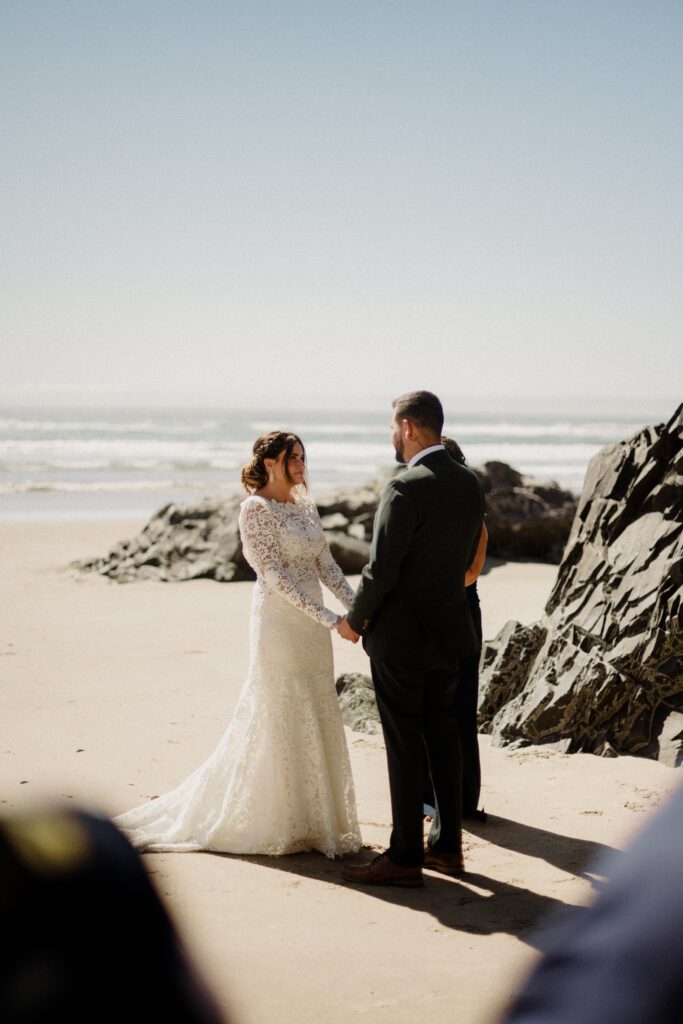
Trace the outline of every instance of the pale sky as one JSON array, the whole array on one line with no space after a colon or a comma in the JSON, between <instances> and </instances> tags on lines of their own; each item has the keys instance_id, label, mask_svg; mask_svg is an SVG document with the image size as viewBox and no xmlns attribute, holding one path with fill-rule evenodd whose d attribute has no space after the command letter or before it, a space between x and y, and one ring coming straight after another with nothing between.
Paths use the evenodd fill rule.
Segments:
<instances>
[{"instance_id":1,"label":"pale sky","mask_svg":"<svg viewBox=\"0 0 683 1024\"><path fill-rule=\"evenodd\" d=\"M0 0L2 258L0 403L209 404L300 406L370 405L415 387L430 387L451 403L533 407L588 404L606 408L632 403L667 414L683 395L683 276L682 3L651 0L512 0L241 2L198 0Z\"/></svg>"}]
</instances>

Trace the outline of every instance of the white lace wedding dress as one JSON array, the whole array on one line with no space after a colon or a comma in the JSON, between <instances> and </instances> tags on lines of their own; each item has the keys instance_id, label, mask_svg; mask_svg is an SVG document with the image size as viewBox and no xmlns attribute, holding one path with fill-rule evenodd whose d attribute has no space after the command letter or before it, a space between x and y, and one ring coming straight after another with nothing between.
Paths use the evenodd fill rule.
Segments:
<instances>
[{"instance_id":1,"label":"white lace wedding dress","mask_svg":"<svg viewBox=\"0 0 683 1024\"><path fill-rule=\"evenodd\" d=\"M330 629L338 617L323 606L320 579L348 608L354 594L330 553L314 503L306 497L287 504L252 495L242 503L239 522L245 556L256 572L250 627L250 665L232 720L213 754L174 790L113 819L137 849L153 851L219 851L240 854L279 855L316 849L329 857L357 851L361 843L349 756L335 689Z\"/></svg>"}]
</instances>

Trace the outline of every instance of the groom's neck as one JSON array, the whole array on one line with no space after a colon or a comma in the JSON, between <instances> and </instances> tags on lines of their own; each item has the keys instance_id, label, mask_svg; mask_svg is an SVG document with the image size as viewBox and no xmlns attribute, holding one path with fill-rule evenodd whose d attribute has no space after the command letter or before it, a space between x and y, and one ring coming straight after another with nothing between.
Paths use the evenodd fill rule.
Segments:
<instances>
[{"instance_id":1,"label":"groom's neck","mask_svg":"<svg viewBox=\"0 0 683 1024\"><path fill-rule=\"evenodd\" d=\"M404 457L407 463L416 455L425 449L441 443L441 439L438 435L433 437L422 434L420 436L404 443Z\"/></svg>"}]
</instances>

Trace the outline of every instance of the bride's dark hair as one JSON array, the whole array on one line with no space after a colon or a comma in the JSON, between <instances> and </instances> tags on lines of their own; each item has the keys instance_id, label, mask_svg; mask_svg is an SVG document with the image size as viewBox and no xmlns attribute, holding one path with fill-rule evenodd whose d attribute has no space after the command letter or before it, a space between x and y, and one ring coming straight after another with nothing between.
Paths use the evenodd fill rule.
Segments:
<instances>
[{"instance_id":1,"label":"bride's dark hair","mask_svg":"<svg viewBox=\"0 0 683 1024\"><path fill-rule=\"evenodd\" d=\"M258 438L253 445L253 458L248 464L244 465L241 471L241 484L248 493L253 493L263 488L268 482L268 471L265 465L265 459L277 459L284 450L286 454L284 460L284 470L287 480L294 485L294 481L290 474L288 464L294 445L300 444L305 462L305 448L300 438L295 433L279 431L273 431ZM305 479L302 488L308 489Z\"/></svg>"},{"instance_id":2,"label":"bride's dark hair","mask_svg":"<svg viewBox=\"0 0 683 1024\"><path fill-rule=\"evenodd\" d=\"M441 436L441 442L452 459L461 465L467 466L467 461L458 443L453 439L446 436Z\"/></svg>"}]
</instances>

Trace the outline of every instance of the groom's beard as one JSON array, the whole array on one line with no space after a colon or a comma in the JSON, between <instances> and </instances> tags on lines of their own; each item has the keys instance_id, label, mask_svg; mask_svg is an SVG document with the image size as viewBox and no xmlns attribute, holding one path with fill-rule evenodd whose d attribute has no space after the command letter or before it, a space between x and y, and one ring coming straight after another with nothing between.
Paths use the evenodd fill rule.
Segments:
<instances>
[{"instance_id":1,"label":"groom's beard","mask_svg":"<svg viewBox=\"0 0 683 1024\"><path fill-rule=\"evenodd\" d=\"M404 456L404 450L402 441L397 441L399 442L394 442L395 453L395 457L396 461L400 464L406 464L406 460Z\"/></svg>"}]
</instances>

